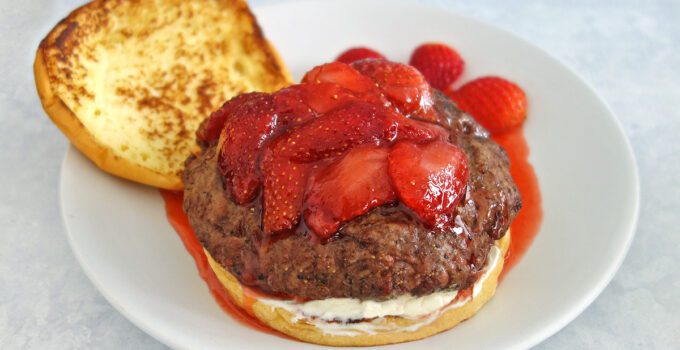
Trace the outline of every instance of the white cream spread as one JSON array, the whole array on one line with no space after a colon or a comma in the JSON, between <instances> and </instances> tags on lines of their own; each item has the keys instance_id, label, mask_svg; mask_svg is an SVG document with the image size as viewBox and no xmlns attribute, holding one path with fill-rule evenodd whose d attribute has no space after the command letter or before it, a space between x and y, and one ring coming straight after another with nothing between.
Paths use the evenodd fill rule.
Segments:
<instances>
[{"instance_id":1,"label":"white cream spread","mask_svg":"<svg viewBox=\"0 0 680 350\"><path fill-rule=\"evenodd\" d=\"M407 295L384 301L361 300L350 298L333 298L303 302L302 303L288 300L279 300L262 298L257 300L273 307L281 308L290 312L295 315L293 322L302 320L315 326L327 334L342 335L355 335L363 333L374 333L395 330L382 323L380 317L388 316L397 316L420 321L410 326L399 328L399 331L413 331L436 320L440 314L449 310L460 307L468 302L470 298L452 303L459 291L442 291L419 297ZM481 291L483 284L497 264L501 255L499 247L493 246L489 252L486 266L483 273L473 286L472 298L476 298ZM348 323L357 320L367 320L360 322Z\"/></svg>"},{"instance_id":2,"label":"white cream spread","mask_svg":"<svg viewBox=\"0 0 680 350\"><path fill-rule=\"evenodd\" d=\"M487 264L483 273L473 286L473 290L472 297L474 298L478 296L482 289L483 283L489 276L494 269L498 261L501 256L501 250L497 246L493 246L490 250L487 257Z\"/></svg>"},{"instance_id":3,"label":"white cream spread","mask_svg":"<svg viewBox=\"0 0 680 350\"><path fill-rule=\"evenodd\" d=\"M350 298L334 298L298 303L293 301L279 300L260 300L270 305L280 307L297 314L300 313L306 316L312 316L325 321L338 321L357 320L388 316L399 316L409 318L416 318L435 311L449 304L457 295L458 291L449 291L445 292L437 292L423 297L415 297L408 294L384 301L361 300Z\"/></svg>"}]
</instances>

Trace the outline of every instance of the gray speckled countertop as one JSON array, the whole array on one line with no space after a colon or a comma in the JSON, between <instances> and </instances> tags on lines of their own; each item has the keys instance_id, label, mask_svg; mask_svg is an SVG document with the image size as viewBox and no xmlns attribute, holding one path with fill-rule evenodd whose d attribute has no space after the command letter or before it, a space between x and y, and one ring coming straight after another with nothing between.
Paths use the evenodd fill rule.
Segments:
<instances>
[{"instance_id":1,"label":"gray speckled countertop","mask_svg":"<svg viewBox=\"0 0 680 350\"><path fill-rule=\"evenodd\" d=\"M641 212L637 233L627 258L611 283L590 307L568 326L538 346L542 349L623 348L658 349L680 349L680 230L676 222L680 217L680 41L680 2L672 0L638 1L511 1L493 0L450 3L442 0L421 2L452 9L507 29L527 39L563 61L586 79L609 104L622 122L636 154L641 180ZM44 115L35 92L31 66L38 40L79 1L0 1L0 349L118 349L127 348L160 349L166 347L138 329L110 306L87 279L71 253L60 217L58 186L60 165L68 142ZM253 5L274 2L252 0Z\"/></svg>"}]
</instances>

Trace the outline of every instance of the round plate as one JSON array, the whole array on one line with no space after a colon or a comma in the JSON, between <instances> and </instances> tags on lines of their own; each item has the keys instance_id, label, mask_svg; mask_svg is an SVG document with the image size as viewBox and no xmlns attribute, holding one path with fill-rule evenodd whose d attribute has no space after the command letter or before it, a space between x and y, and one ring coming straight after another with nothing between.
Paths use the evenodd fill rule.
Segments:
<instances>
[{"instance_id":1,"label":"round plate","mask_svg":"<svg viewBox=\"0 0 680 350\"><path fill-rule=\"evenodd\" d=\"M332 2L302 2L264 7L255 9L262 27L297 77L312 66L330 60L347 47L362 44L378 49L394 60L406 61L411 50L423 41L443 41L457 48L468 63L462 81L483 75L497 74L518 82L527 92L530 103L529 117L524 129L543 194L544 219L540 233L523 259L509 274L500 286L494 299L473 318L451 330L421 341L388 346L393 349L442 348L455 344L457 349L524 348L534 345L559 330L586 308L608 283L621 263L633 236L638 210L638 183L636 167L629 144L613 114L591 88L565 66L536 47L502 30L460 15L415 5L359 1L336 1ZM238 323L220 309L199 277L194 263L166 219L160 194L157 190L107 176L71 147L62 166L61 191L63 216L72 248L87 275L111 304L143 330L170 346L185 349L296 349L316 347L257 332Z\"/></svg>"}]
</instances>

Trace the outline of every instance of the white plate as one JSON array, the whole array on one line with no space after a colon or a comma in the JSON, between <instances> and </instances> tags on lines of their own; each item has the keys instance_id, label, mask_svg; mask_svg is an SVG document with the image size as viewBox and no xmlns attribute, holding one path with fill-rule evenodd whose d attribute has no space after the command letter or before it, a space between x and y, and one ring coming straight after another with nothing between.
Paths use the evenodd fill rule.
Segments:
<instances>
[{"instance_id":1,"label":"white plate","mask_svg":"<svg viewBox=\"0 0 680 350\"><path fill-rule=\"evenodd\" d=\"M540 233L524 258L510 273L499 288L496 297L473 318L450 331L421 341L385 347L380 349L450 348L454 343L457 349L506 349L532 346L559 330L586 308L608 283L621 263L633 236L638 210L638 179L632 152L615 117L594 91L565 66L530 44L506 32L460 15L414 5L359 1L303 2L257 8L256 12L265 31L298 77L312 66L332 59L346 47L364 43L403 62L416 44L433 40L446 42L457 48L468 63L463 80L482 75L497 74L518 82L527 92L530 102L530 114L524 130L532 151L530 159L538 175L543 197L544 219ZM142 329L170 346L185 349L299 349L317 347L259 333L241 325L222 312L199 277L193 261L166 220L162 201L158 191L111 177L101 172L72 148L67 154L62 167L61 192L63 216L73 250L86 273L101 292L117 309Z\"/></svg>"}]
</instances>

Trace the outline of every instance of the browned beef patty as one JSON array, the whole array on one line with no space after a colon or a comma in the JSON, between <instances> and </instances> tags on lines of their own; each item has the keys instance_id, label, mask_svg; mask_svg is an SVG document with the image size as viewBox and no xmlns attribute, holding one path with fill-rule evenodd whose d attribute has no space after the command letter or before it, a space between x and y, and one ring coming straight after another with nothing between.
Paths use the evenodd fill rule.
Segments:
<instances>
[{"instance_id":1,"label":"browned beef patty","mask_svg":"<svg viewBox=\"0 0 680 350\"><path fill-rule=\"evenodd\" d=\"M443 94L437 93L436 104L442 118L441 124L451 130L451 142L461 147L468 156L470 171L469 192L459 206L455 230L444 232L427 228L402 205L391 205L379 207L344 224L338 238L322 244L311 238L313 234L303 229L293 234L271 240L263 239L261 228L261 200L256 200L248 206L235 205L222 183L216 160L215 146L208 146L201 155L187 159L184 175L184 209L201 243L214 258L244 284L258 287L266 292L288 294L311 299L322 299L332 297L347 297L365 299L387 299L406 293L423 295L441 290L466 288L474 283L485 264L489 249L495 241L503 236L521 206L520 195L509 172L509 162L504 150L491 140L487 132L470 117L462 112Z\"/></svg>"}]
</instances>

